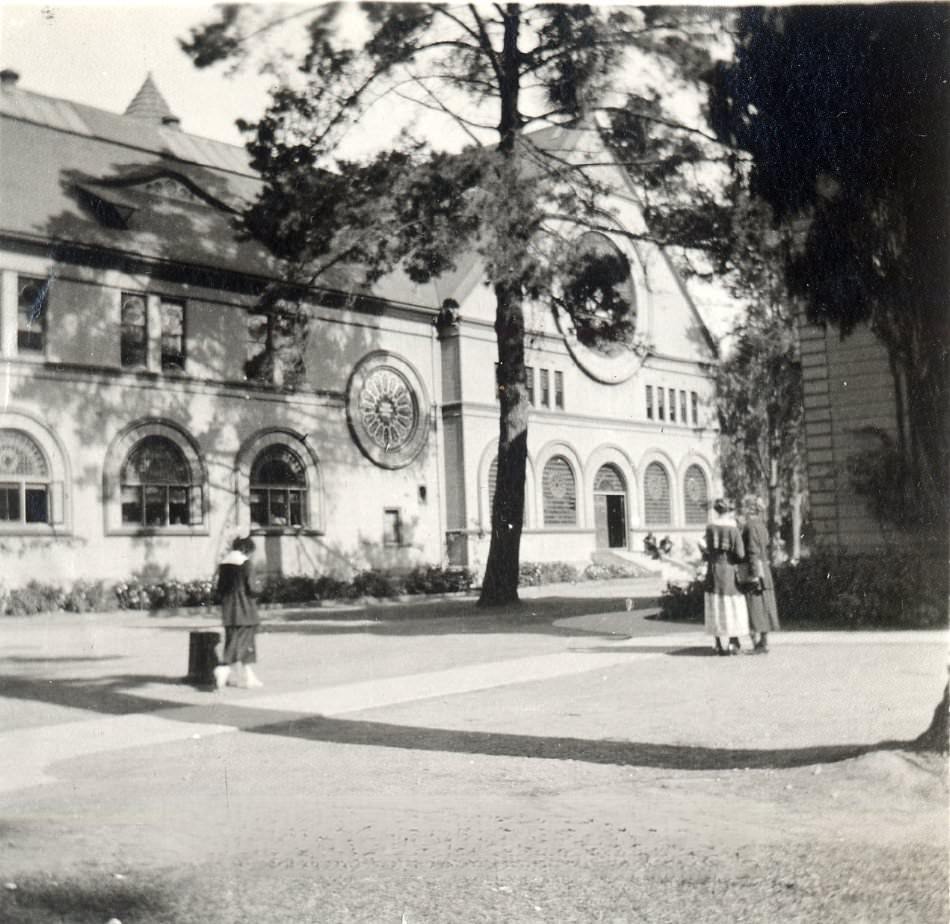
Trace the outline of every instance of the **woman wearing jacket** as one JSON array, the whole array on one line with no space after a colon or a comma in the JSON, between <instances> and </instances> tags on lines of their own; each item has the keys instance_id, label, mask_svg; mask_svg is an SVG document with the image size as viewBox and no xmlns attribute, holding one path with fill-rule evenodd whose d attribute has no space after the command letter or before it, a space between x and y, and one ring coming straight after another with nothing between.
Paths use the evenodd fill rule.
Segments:
<instances>
[{"instance_id":1,"label":"woman wearing jacket","mask_svg":"<svg viewBox=\"0 0 950 924\"><path fill-rule=\"evenodd\" d=\"M768 531L762 517L766 505L761 498L749 494L743 501L744 526L742 531L749 574L751 581L745 588L746 600L754 643L753 653L764 654L768 652L768 633L780 629L773 580L769 562L769 540Z\"/></svg>"},{"instance_id":2,"label":"woman wearing jacket","mask_svg":"<svg viewBox=\"0 0 950 924\"><path fill-rule=\"evenodd\" d=\"M705 555L708 565L704 590L705 633L715 636L715 651L721 655L738 655L740 651L739 637L749 634L746 600L736 581L736 566L745 556L743 541L735 520L729 513L729 506L725 500L719 499L714 502L715 518L707 525L705 540Z\"/></svg>"},{"instance_id":3,"label":"woman wearing jacket","mask_svg":"<svg viewBox=\"0 0 950 924\"><path fill-rule=\"evenodd\" d=\"M225 630L225 643L220 665L214 669L215 689L221 689L227 684L250 688L261 687L262 683L256 676L251 665L256 663L256 634L259 618L254 598L252 559L255 546L251 538L239 538L234 540L231 551L224 559L218 569L217 595L220 602L223 626Z\"/></svg>"}]
</instances>

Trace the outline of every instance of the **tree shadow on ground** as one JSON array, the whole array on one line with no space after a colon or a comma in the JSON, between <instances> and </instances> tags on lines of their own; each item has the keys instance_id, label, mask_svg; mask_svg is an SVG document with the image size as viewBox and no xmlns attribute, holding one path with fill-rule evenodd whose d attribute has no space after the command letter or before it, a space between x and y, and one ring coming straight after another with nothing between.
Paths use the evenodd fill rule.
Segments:
<instances>
[{"instance_id":1,"label":"tree shadow on ground","mask_svg":"<svg viewBox=\"0 0 950 924\"><path fill-rule=\"evenodd\" d=\"M292 738L311 742L489 756L578 761L587 763L685 770L780 769L840 761L883 750L916 750L920 745L912 741L887 741L871 744L850 744L768 749L726 748L606 739L591 739L449 729L395 724L268 708L215 698L206 704L190 705L138 696L132 690L149 683L168 683L168 678L142 675L127 675L88 681L36 678L1 678L0 695L85 709L113 716L143 713L177 722L233 727L247 733Z\"/></svg>"},{"instance_id":2,"label":"tree shadow on ground","mask_svg":"<svg viewBox=\"0 0 950 924\"><path fill-rule=\"evenodd\" d=\"M275 735L329 743L489 756L578 761L587 763L683 770L780 769L841 761L877 751L910 748L911 742L886 741L868 745L851 744L779 749L718 748L603 739L555 737L409 726L358 720L312 716L245 729L255 734Z\"/></svg>"}]
</instances>

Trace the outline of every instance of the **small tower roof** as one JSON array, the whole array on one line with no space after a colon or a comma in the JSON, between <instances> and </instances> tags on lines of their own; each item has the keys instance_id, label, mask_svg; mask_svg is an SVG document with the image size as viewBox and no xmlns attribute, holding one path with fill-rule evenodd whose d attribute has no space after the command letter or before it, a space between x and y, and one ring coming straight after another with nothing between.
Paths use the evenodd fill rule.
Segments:
<instances>
[{"instance_id":1,"label":"small tower roof","mask_svg":"<svg viewBox=\"0 0 950 924\"><path fill-rule=\"evenodd\" d=\"M160 124L178 123L178 119L172 112L167 102L158 89L150 72L126 110L125 115L129 117Z\"/></svg>"}]
</instances>

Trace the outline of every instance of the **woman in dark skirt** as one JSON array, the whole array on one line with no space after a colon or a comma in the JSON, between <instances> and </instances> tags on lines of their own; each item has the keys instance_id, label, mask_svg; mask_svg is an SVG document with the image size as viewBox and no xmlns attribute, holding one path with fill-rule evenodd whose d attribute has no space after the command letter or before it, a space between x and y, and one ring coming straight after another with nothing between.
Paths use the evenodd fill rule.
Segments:
<instances>
[{"instance_id":1,"label":"woman in dark skirt","mask_svg":"<svg viewBox=\"0 0 950 924\"><path fill-rule=\"evenodd\" d=\"M216 689L220 689L227 684L250 688L263 686L250 665L256 663L256 634L259 618L254 598L252 565L251 560L255 547L251 538L239 538L234 540L231 551L219 565L217 589L225 632L225 645L220 664L214 671Z\"/></svg>"},{"instance_id":2,"label":"woman in dark skirt","mask_svg":"<svg viewBox=\"0 0 950 924\"><path fill-rule=\"evenodd\" d=\"M753 653L763 654L768 652L768 633L780 628L772 575L769 563L769 540L768 531L762 517L766 505L761 498L749 494L743 501L743 511L745 519L743 530L743 542L746 553L750 582L746 584L745 590L750 626L754 641Z\"/></svg>"}]
</instances>

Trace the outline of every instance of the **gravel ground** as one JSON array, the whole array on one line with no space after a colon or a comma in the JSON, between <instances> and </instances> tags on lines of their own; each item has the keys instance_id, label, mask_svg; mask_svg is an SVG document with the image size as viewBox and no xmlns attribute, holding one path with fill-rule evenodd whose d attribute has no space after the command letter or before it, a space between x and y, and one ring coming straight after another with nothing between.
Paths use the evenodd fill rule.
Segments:
<instances>
[{"instance_id":1,"label":"gravel ground","mask_svg":"<svg viewBox=\"0 0 950 924\"><path fill-rule=\"evenodd\" d=\"M183 656L181 625L167 623L50 627L1 634L0 735L72 722L139 711L170 717L187 713L195 734L161 744L139 744L65 760L50 769L53 781L4 794L0 809L0 920L12 924L338 924L678 922L948 922L947 760L899 745L925 728L945 677L946 648L929 636L778 635L769 658L710 658L694 633L654 648L658 627L615 611L578 620L566 608L541 621L506 627L478 619L339 626L307 624L274 631L261 640L267 693L403 676L498 661L499 683L485 689L422 698L335 715L294 715L255 709L252 691L230 691L215 698L173 682L169 668ZM606 668L525 682L504 674L504 665L523 658L602 650L612 659ZM204 735L203 724L218 719L244 730Z\"/></svg>"}]
</instances>

